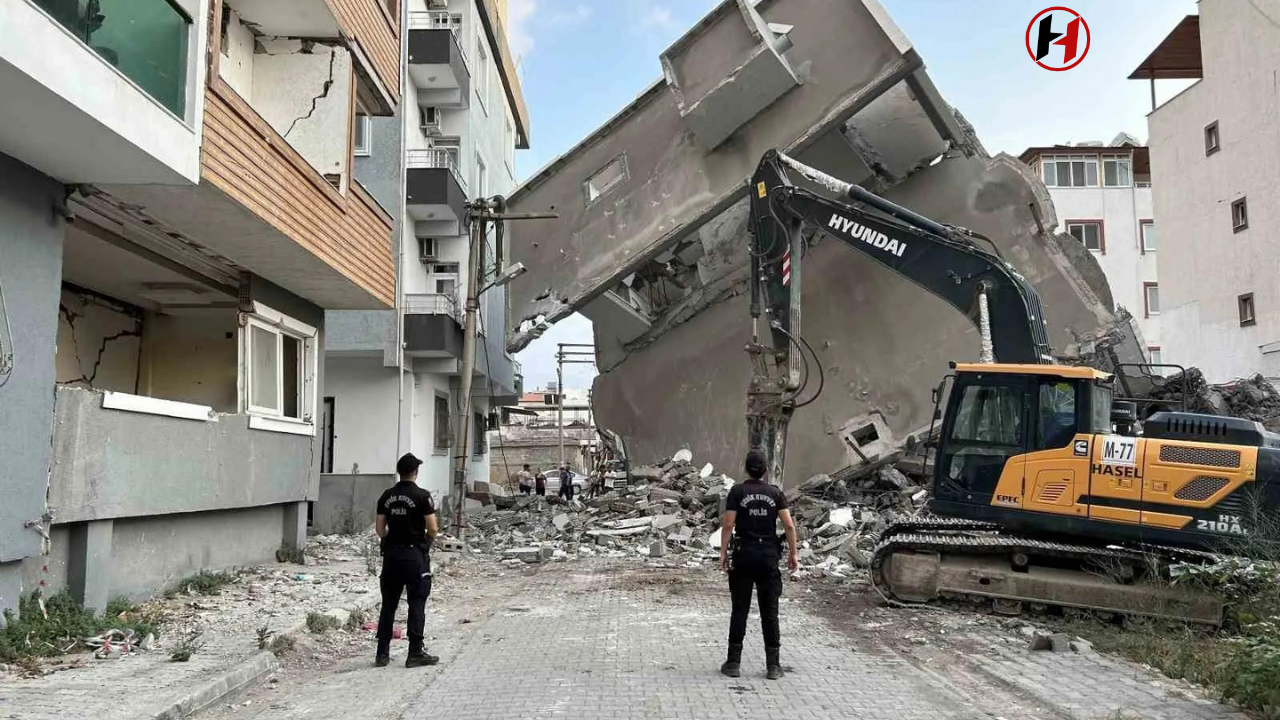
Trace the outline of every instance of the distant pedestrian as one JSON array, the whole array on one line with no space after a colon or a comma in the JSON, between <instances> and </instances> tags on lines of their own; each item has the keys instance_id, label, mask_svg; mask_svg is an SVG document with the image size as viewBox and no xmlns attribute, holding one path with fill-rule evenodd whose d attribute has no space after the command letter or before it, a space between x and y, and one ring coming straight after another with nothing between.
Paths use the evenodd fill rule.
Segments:
<instances>
[{"instance_id":1,"label":"distant pedestrian","mask_svg":"<svg viewBox=\"0 0 1280 720\"><path fill-rule=\"evenodd\" d=\"M406 659L406 668L437 664L439 658L426 653L424 644L425 604L431 592L432 578L429 551L431 543L439 529L431 494L416 484L421 460L408 453L398 460L396 468L399 481L381 495L377 503L375 530L382 543L383 562L380 583L382 603L378 623L376 665L382 667L390 663L390 648L396 611L402 592L408 591L408 628L409 650Z\"/></svg>"},{"instance_id":2,"label":"distant pedestrian","mask_svg":"<svg viewBox=\"0 0 1280 720\"><path fill-rule=\"evenodd\" d=\"M535 476L535 491L538 496L546 496L546 476L540 469Z\"/></svg>"},{"instance_id":3,"label":"distant pedestrian","mask_svg":"<svg viewBox=\"0 0 1280 720\"><path fill-rule=\"evenodd\" d=\"M572 503L575 489L573 482L573 475L566 467L562 466L559 471L560 485L558 494L568 502Z\"/></svg>"},{"instance_id":4,"label":"distant pedestrian","mask_svg":"<svg viewBox=\"0 0 1280 720\"><path fill-rule=\"evenodd\" d=\"M732 601L728 656L720 671L730 677L739 677L742 651L753 587L756 591L766 652L767 679L776 679L782 676L778 606L782 588L782 578L778 567L782 548L776 532L776 523L780 519L784 526L788 552L788 567L793 573L798 567L796 531L783 490L764 481L767 469L767 458L761 450L753 449L748 453L745 464L748 479L732 488L728 494L721 527L720 546L721 569L727 571Z\"/></svg>"},{"instance_id":5,"label":"distant pedestrian","mask_svg":"<svg viewBox=\"0 0 1280 720\"><path fill-rule=\"evenodd\" d=\"M531 495L533 488L533 476L530 470L530 464L524 464L522 470L517 474L517 478L520 492L524 495Z\"/></svg>"}]
</instances>

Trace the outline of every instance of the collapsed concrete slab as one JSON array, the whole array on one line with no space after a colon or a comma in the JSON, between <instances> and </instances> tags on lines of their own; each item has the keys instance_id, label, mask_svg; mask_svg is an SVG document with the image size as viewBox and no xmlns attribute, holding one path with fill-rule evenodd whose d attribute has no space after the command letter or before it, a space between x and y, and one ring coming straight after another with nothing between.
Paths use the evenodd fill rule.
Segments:
<instances>
[{"instance_id":1,"label":"collapsed concrete slab","mask_svg":"<svg viewBox=\"0 0 1280 720\"><path fill-rule=\"evenodd\" d=\"M982 232L1041 294L1054 347L1063 352L1113 323L1111 295L1101 270L1079 243L1047 231L1057 223L1048 193L1035 175L1013 157L989 157L966 121L943 101L926 74L919 55L875 0L727 0L663 54L664 78L588 138L532 178L509 199L514 212L556 209L560 219L513 228L512 254L531 271L513 284L513 350L524 346L550 324L578 310L594 321L599 376L593 394L597 423L626 437L629 455L643 460L684 444L722 469L738 467L746 447L744 412L750 365L742 350L750 335L746 278L748 254L746 183L764 151L779 147L804 162L940 221ZM927 425L932 411L929 389L947 372L947 361L974 360L980 346L972 323L904 278L815 231L805 259L805 335L823 364L827 391L793 420L789 453L791 479L865 462L853 437L903 437Z\"/></svg>"}]
</instances>

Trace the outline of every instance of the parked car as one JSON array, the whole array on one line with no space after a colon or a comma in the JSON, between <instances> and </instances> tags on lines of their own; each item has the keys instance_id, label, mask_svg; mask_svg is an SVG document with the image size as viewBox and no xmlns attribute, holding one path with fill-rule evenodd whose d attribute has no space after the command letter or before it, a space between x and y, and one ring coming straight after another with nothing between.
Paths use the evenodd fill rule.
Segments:
<instances>
[{"instance_id":1,"label":"parked car","mask_svg":"<svg viewBox=\"0 0 1280 720\"><path fill-rule=\"evenodd\" d=\"M560 473L558 469L545 472L546 480L546 490L548 494L558 494L560 487ZM589 480L586 476L570 469L569 474L575 490L575 495L580 494L585 492L589 486Z\"/></svg>"}]
</instances>

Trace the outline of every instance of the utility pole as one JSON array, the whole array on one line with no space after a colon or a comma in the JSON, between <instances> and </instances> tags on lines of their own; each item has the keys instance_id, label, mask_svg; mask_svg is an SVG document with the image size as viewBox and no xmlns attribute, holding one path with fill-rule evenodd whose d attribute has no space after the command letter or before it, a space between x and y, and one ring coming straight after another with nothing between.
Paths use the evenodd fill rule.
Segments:
<instances>
[{"instance_id":1,"label":"utility pole","mask_svg":"<svg viewBox=\"0 0 1280 720\"><path fill-rule=\"evenodd\" d=\"M557 347L557 388L558 394L557 421L560 467L565 467L564 426L563 419L564 397L563 364L595 364L595 358L594 345L587 343L559 343Z\"/></svg>"},{"instance_id":2,"label":"utility pole","mask_svg":"<svg viewBox=\"0 0 1280 720\"><path fill-rule=\"evenodd\" d=\"M454 523L458 538L465 541L465 506L471 425L471 399L476 350L479 298L487 289L504 285L525 272L523 264L517 263L505 269L499 268L503 260L503 223L508 220L557 219L557 213L505 213L505 199L501 195L490 198L481 198L469 203L466 219L469 241L468 262L464 291L466 297L462 356L460 371L460 392L457 430L454 449L454 491L456 495ZM496 226L497 245L495 263L496 277L486 284L481 284L486 277L485 266L485 242L490 225Z\"/></svg>"}]
</instances>

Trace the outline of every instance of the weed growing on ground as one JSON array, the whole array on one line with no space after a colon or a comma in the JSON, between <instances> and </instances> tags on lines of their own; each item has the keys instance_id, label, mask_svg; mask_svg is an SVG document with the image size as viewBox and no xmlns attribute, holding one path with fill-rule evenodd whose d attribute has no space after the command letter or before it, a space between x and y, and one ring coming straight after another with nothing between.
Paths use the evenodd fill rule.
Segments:
<instances>
[{"instance_id":1,"label":"weed growing on ground","mask_svg":"<svg viewBox=\"0 0 1280 720\"><path fill-rule=\"evenodd\" d=\"M66 589L44 599L44 610L41 609L39 591L19 600L19 612L16 616L10 612L5 613L6 626L0 630L0 661L18 663L40 657L50 657L86 648L84 638L95 636L109 629L133 630L139 640L155 632L160 618L159 614L147 612L123 598L112 601L103 615L97 615L77 602Z\"/></svg>"},{"instance_id":2,"label":"weed growing on ground","mask_svg":"<svg viewBox=\"0 0 1280 720\"><path fill-rule=\"evenodd\" d=\"M197 594L209 596L220 594L222 588L237 581L244 571L221 571L215 572L203 570L179 582L176 586L165 593L165 597L171 599L180 593Z\"/></svg>"},{"instance_id":3,"label":"weed growing on ground","mask_svg":"<svg viewBox=\"0 0 1280 720\"><path fill-rule=\"evenodd\" d=\"M337 618L323 613L313 612L309 612L306 619L306 626L309 632L316 634L322 634L341 627L341 623Z\"/></svg>"},{"instance_id":4,"label":"weed growing on ground","mask_svg":"<svg viewBox=\"0 0 1280 720\"><path fill-rule=\"evenodd\" d=\"M269 629L268 625L263 625L257 629L256 633L258 649L262 650L267 649L275 632Z\"/></svg>"},{"instance_id":5,"label":"weed growing on ground","mask_svg":"<svg viewBox=\"0 0 1280 720\"><path fill-rule=\"evenodd\" d=\"M294 638L290 635L277 635L270 643L269 648L272 653L278 657L282 656L294 650L296 642Z\"/></svg>"},{"instance_id":6,"label":"weed growing on ground","mask_svg":"<svg viewBox=\"0 0 1280 720\"><path fill-rule=\"evenodd\" d=\"M170 654L171 660L177 662L186 662L203 648L205 643L202 638L202 631L197 630L186 634L181 637Z\"/></svg>"},{"instance_id":7,"label":"weed growing on ground","mask_svg":"<svg viewBox=\"0 0 1280 720\"><path fill-rule=\"evenodd\" d=\"M356 607L350 609L345 626L348 630L358 630L368 621L366 610Z\"/></svg>"}]
</instances>

